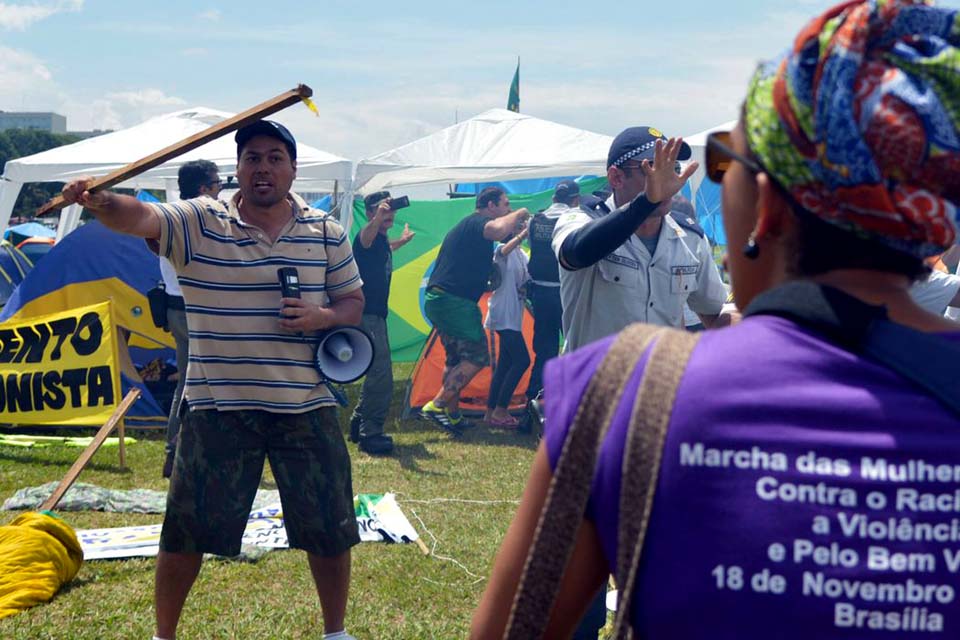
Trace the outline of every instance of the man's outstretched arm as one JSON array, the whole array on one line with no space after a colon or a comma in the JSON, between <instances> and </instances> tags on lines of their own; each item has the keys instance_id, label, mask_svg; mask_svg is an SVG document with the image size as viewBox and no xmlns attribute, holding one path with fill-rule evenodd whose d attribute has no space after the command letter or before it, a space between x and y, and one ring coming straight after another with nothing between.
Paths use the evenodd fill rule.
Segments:
<instances>
[{"instance_id":1,"label":"man's outstretched arm","mask_svg":"<svg viewBox=\"0 0 960 640\"><path fill-rule=\"evenodd\" d=\"M114 193L107 190L91 193L87 190L92 178L81 178L65 185L62 190L62 196L67 204L79 204L89 211L103 224L114 231L143 238L156 240L160 238L161 223L160 214L153 208L133 197Z\"/></svg>"}]
</instances>

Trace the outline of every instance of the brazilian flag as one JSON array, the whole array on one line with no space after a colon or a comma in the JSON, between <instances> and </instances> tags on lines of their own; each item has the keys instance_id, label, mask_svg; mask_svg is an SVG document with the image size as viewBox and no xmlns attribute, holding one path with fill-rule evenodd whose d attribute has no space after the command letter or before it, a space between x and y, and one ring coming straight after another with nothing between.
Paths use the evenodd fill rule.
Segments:
<instances>
[{"instance_id":1,"label":"brazilian flag","mask_svg":"<svg viewBox=\"0 0 960 640\"><path fill-rule=\"evenodd\" d=\"M519 77L519 70L520 64L518 59L517 67L510 87L507 106L508 110L519 113L520 98L519 93L520 80Z\"/></svg>"}]
</instances>

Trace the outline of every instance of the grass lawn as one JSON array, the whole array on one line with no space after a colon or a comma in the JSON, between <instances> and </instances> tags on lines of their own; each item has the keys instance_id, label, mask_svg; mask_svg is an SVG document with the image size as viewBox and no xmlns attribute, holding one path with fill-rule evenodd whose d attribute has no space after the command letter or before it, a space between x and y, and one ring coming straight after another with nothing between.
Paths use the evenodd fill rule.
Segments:
<instances>
[{"instance_id":1,"label":"grass lawn","mask_svg":"<svg viewBox=\"0 0 960 640\"><path fill-rule=\"evenodd\" d=\"M456 440L424 421L398 419L410 365L397 365L394 404L386 431L394 436L398 448L392 457L375 458L360 452L350 442L355 492L376 493L394 491L405 513L430 548L436 543L435 556L424 557L415 545L361 544L354 548L352 583L346 628L360 639L449 639L466 637L470 617L483 589L494 556L521 495L536 444L532 436L500 432L480 426ZM254 564L220 560L206 562L184 611L178 634L179 638L322 638L322 619L303 552L276 550ZM153 632L153 558L86 562L77 577L49 603L0 621L0 638L150 639ZM139 441L127 449L128 470L118 469L116 449L101 449L78 480L114 489L166 489L167 481L160 478L165 445L159 432L132 432ZM0 498L6 499L17 489L61 479L81 450L64 446L30 449L0 446ZM60 515L77 529L159 523L163 516L68 511ZM12 520L16 512L6 512L0 515L2 525ZM346 432L350 410L341 413L341 424ZM268 470L261 486L275 488ZM359 385L350 385L350 400L354 403ZM77 430L70 435L93 435L91 430ZM444 500L487 501L491 504Z\"/></svg>"}]
</instances>

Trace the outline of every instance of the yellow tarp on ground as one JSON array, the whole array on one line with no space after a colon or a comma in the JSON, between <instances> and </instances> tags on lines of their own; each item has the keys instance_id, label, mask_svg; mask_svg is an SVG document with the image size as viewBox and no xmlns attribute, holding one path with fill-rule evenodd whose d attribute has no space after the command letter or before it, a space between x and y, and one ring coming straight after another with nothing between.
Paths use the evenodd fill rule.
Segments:
<instances>
[{"instance_id":1,"label":"yellow tarp on ground","mask_svg":"<svg viewBox=\"0 0 960 640\"><path fill-rule=\"evenodd\" d=\"M60 519L46 513L28 512L19 516L8 525L0 527L0 619L10 616L33 606L49 601L61 587L75 577L83 561L83 554L78 540L72 528Z\"/></svg>"}]
</instances>

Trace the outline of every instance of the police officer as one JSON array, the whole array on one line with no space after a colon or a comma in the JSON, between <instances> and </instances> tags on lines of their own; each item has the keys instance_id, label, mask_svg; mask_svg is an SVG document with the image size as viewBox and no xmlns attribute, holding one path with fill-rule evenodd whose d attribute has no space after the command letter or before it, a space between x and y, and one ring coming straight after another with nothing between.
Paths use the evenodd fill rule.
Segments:
<instances>
[{"instance_id":1,"label":"police officer","mask_svg":"<svg viewBox=\"0 0 960 640\"><path fill-rule=\"evenodd\" d=\"M593 211L577 210L562 215L555 226L552 245L561 265L561 294L563 310L563 328L568 350L615 333L636 321L683 328L684 302L699 315L705 326L716 326L727 293L702 230L687 216L670 216L671 200L698 166L692 162L684 171L676 171L677 161L690 159L690 147L677 138L668 140L653 127L631 127L620 133L613 141L608 156L608 180L613 194Z\"/></svg>"},{"instance_id":2,"label":"police officer","mask_svg":"<svg viewBox=\"0 0 960 640\"><path fill-rule=\"evenodd\" d=\"M690 159L690 147L680 139L668 139L652 127L627 128L615 138L608 153L607 178L613 193L591 210L579 209L562 215L555 226L552 245L561 266L561 292L566 350L571 350L617 332L636 321L683 328L684 305L686 301L708 327L716 323L727 294L707 243L694 223L683 216L681 224L669 214L672 200L699 165L694 161L681 171L676 170L677 161ZM605 620L604 593L602 589L588 610L573 638L596 638Z\"/></svg>"},{"instance_id":3,"label":"police officer","mask_svg":"<svg viewBox=\"0 0 960 640\"><path fill-rule=\"evenodd\" d=\"M564 180L556 185L552 206L532 217L529 228L530 259L527 267L531 277L527 290L533 307L534 323L533 349L535 357L527 392L528 399L535 398L542 388L542 371L545 362L559 353L562 314L559 267L551 245L554 229L560 216L580 206L580 187L574 180Z\"/></svg>"}]
</instances>

